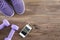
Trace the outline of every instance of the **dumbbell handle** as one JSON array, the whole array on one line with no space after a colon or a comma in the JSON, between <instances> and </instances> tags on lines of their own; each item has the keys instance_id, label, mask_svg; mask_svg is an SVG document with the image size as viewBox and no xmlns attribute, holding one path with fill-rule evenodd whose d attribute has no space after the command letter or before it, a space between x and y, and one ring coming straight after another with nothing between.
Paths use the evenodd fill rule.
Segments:
<instances>
[{"instance_id":1,"label":"dumbbell handle","mask_svg":"<svg viewBox=\"0 0 60 40\"><path fill-rule=\"evenodd\" d=\"M8 38L12 38L15 32L14 28L13 30L12 28L8 36Z\"/></svg>"},{"instance_id":2,"label":"dumbbell handle","mask_svg":"<svg viewBox=\"0 0 60 40\"><path fill-rule=\"evenodd\" d=\"M0 30L4 28L5 27L4 24L1 24L0 26Z\"/></svg>"}]
</instances>

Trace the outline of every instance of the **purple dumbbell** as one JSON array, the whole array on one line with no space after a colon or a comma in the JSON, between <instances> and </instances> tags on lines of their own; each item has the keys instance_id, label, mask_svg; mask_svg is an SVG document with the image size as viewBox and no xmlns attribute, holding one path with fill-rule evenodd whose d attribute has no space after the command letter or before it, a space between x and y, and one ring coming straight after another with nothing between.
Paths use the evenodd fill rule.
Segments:
<instances>
[{"instance_id":1,"label":"purple dumbbell","mask_svg":"<svg viewBox=\"0 0 60 40\"><path fill-rule=\"evenodd\" d=\"M4 19L2 24L0 26L0 30L1 30L5 27L7 27L11 24L7 21L9 20Z\"/></svg>"},{"instance_id":2,"label":"purple dumbbell","mask_svg":"<svg viewBox=\"0 0 60 40\"><path fill-rule=\"evenodd\" d=\"M7 38L3 39L6 40L11 40L15 32L15 31L19 29L19 27L13 24L11 27L12 28Z\"/></svg>"}]
</instances>

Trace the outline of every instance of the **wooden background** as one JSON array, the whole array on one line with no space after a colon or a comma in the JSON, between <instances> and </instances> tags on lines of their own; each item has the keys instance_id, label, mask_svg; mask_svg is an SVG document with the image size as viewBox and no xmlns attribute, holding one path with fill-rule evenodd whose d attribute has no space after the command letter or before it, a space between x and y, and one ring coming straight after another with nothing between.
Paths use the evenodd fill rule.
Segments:
<instances>
[{"instance_id":1,"label":"wooden background","mask_svg":"<svg viewBox=\"0 0 60 40\"><path fill-rule=\"evenodd\" d=\"M26 6L26 10L24 14L22 15L15 14L13 17L5 17L4 15L0 14L0 24L1 24L3 19L7 19L11 24L15 24L19 26L20 29L17 31L15 33L12 39L13 40L60 40L60 0L24 0ZM29 23L32 27L33 28L31 32L30 31L29 36L28 34L26 38L21 38L23 37L19 36L18 32L19 33L25 24L26 24ZM0 30L0 40L4 40L5 37L7 37L11 29L10 26L8 27L6 27L2 30Z\"/></svg>"}]
</instances>

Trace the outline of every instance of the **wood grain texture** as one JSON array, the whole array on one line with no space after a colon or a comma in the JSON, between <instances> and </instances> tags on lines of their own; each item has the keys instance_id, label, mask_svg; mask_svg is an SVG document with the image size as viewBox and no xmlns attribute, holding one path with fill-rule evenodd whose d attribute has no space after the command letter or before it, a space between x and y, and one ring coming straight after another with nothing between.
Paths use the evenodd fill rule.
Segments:
<instances>
[{"instance_id":1,"label":"wood grain texture","mask_svg":"<svg viewBox=\"0 0 60 40\"><path fill-rule=\"evenodd\" d=\"M1 24L3 19L7 19L11 24L15 24L19 26L20 28L14 35L12 39L13 40L60 40L60 0L24 0L26 6L26 10L24 14L22 15L15 14L13 17L5 17L4 15L0 14L0 24ZM18 35L20 34L18 34L24 26L24 25L28 23L31 24L32 28L33 28L31 32L30 31L29 36L28 34L26 38L20 38L22 37ZM6 37L8 36L9 32L11 29L10 27L6 28L2 29L4 30L0 30L0 40L2 40Z\"/></svg>"}]
</instances>

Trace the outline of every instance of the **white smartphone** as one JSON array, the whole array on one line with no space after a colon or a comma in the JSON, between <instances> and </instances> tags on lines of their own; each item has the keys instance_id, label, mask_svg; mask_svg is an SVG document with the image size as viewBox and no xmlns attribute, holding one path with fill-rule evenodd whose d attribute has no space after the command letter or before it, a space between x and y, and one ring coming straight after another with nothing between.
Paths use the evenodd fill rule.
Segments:
<instances>
[{"instance_id":1,"label":"white smartphone","mask_svg":"<svg viewBox=\"0 0 60 40\"><path fill-rule=\"evenodd\" d=\"M31 30L32 28L28 23L21 31L19 34L20 35L21 35L24 39Z\"/></svg>"}]
</instances>

